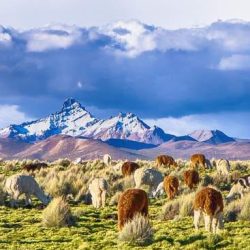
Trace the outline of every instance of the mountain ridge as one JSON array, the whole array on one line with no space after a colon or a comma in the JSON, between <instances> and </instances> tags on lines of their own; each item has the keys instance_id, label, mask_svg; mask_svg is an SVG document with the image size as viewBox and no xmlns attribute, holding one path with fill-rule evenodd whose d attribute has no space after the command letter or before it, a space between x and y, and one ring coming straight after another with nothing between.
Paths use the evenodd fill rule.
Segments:
<instances>
[{"instance_id":1,"label":"mountain ridge","mask_svg":"<svg viewBox=\"0 0 250 250\"><path fill-rule=\"evenodd\" d=\"M73 136L82 136L91 139L100 139L104 141L110 139L119 139L130 140L150 144L158 145L168 140L175 138L174 135L167 134L160 128L155 126L150 127L137 116L131 113L120 113L116 116L105 120L100 120L96 118L82 106L79 102L72 98L68 98L64 102L61 110L46 117L29 122L25 122L19 125L13 124L6 128L0 129L0 138L11 138L31 143L46 139L54 135L61 134Z\"/></svg>"},{"instance_id":2,"label":"mountain ridge","mask_svg":"<svg viewBox=\"0 0 250 250\"><path fill-rule=\"evenodd\" d=\"M62 134L77 137L79 136L91 139L98 139L105 141L112 139L124 140L124 142L129 141L134 141L139 143L157 145L170 141L195 141L213 144L218 144L237 141L233 138L228 136L221 131L217 130L196 130L187 135L179 136L167 133L159 127L155 126L150 126L137 116L131 112L125 113L120 113L116 116L105 119L97 119L88 111L74 98L67 98L64 102L60 110L47 116L47 117L24 123L18 125L14 124L0 130L0 138L10 138L19 140L24 142L33 143L46 139L54 135ZM125 145L143 146L144 145L128 144Z\"/></svg>"}]
</instances>

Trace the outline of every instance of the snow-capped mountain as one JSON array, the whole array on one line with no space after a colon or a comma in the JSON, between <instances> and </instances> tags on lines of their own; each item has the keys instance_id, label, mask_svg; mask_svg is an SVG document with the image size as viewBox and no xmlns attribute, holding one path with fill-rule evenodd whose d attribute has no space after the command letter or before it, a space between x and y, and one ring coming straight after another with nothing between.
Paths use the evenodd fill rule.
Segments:
<instances>
[{"instance_id":1,"label":"snow-capped mountain","mask_svg":"<svg viewBox=\"0 0 250 250\"><path fill-rule=\"evenodd\" d=\"M84 131L82 135L89 138L100 139L104 141L111 138L116 139L124 139L134 141L147 143L156 145L171 139L175 136L166 134L162 129L155 126L150 127L141 120L134 114L130 113L119 113L119 115L106 120L101 120L90 127Z\"/></svg>"},{"instance_id":2,"label":"snow-capped mountain","mask_svg":"<svg viewBox=\"0 0 250 250\"><path fill-rule=\"evenodd\" d=\"M0 138L12 138L31 143L45 139L53 135L67 135L75 137L80 137L79 136L91 139L98 139L103 141L107 141L113 139L132 141L154 145L158 145L168 141L196 141L217 144L228 142L233 142L236 140L230 137L229 137L219 130L197 130L186 136L177 136L165 133L161 128L154 126L150 127L137 116L131 113L119 113L117 116L106 119L100 120L92 116L79 102L72 98L68 98L64 103L60 111L52 114L45 118L39 119L34 121L23 123L19 125L11 125L6 128L0 129Z\"/></svg>"},{"instance_id":3,"label":"snow-capped mountain","mask_svg":"<svg viewBox=\"0 0 250 250\"><path fill-rule=\"evenodd\" d=\"M119 115L106 120L99 120L95 118L78 102L75 99L69 98L64 103L61 111L52 114L45 118L30 122L25 123L18 125L11 125L8 127L0 130L0 137L5 138L13 138L28 142L33 142L45 139L53 135L60 134L75 136L81 136L93 139L100 139L104 141L112 138L117 139L122 139L158 145L166 141L173 139L175 136L167 134L160 128L156 127L157 126L150 127L135 115L131 113L120 113Z\"/></svg>"},{"instance_id":4,"label":"snow-capped mountain","mask_svg":"<svg viewBox=\"0 0 250 250\"><path fill-rule=\"evenodd\" d=\"M18 125L11 125L8 127L0 130L0 137L5 138L13 138L20 139L27 142L32 142L40 140L45 139L53 135L60 134L64 134L74 136L78 136L82 134L85 129L99 121L83 108L80 103L73 99L69 97L64 103L61 111L52 114L45 118L30 122L25 123Z\"/></svg>"},{"instance_id":5,"label":"snow-capped mountain","mask_svg":"<svg viewBox=\"0 0 250 250\"><path fill-rule=\"evenodd\" d=\"M235 141L235 139L228 136L221 131L219 130L195 130L191 134L187 135L189 136L196 140L200 142L203 142L217 144L231 142Z\"/></svg>"}]
</instances>

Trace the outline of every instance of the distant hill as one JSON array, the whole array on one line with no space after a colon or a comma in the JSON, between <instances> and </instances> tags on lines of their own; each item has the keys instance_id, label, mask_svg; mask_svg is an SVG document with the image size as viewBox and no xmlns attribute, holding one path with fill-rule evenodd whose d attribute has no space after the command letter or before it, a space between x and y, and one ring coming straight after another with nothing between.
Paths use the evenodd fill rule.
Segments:
<instances>
[{"instance_id":1,"label":"distant hill","mask_svg":"<svg viewBox=\"0 0 250 250\"><path fill-rule=\"evenodd\" d=\"M214 157L218 159L221 158L235 160L250 160L250 142L231 142L219 144L211 144L202 142L188 141L179 141L177 142L171 141L162 144L156 148L139 150L139 154L146 155L150 158L153 158L158 155L163 154L167 154L171 155L176 158L189 159L192 154L199 153L205 154L210 159Z\"/></svg>"},{"instance_id":2,"label":"distant hill","mask_svg":"<svg viewBox=\"0 0 250 250\"><path fill-rule=\"evenodd\" d=\"M221 131L219 130L195 130L191 134L187 135L200 142L204 142L208 143L217 144L230 142L234 142L236 140L233 138L228 136Z\"/></svg>"},{"instance_id":3,"label":"distant hill","mask_svg":"<svg viewBox=\"0 0 250 250\"><path fill-rule=\"evenodd\" d=\"M45 140L32 144L24 150L12 156L12 158L24 159L25 158L36 159L51 160L55 160L59 158L68 158L73 160L79 157L83 159L91 159L102 158L104 154L108 153L111 154L113 159L133 159L140 158L145 159L146 157L142 155L137 154L137 152L127 152L129 151L119 149L109 145L106 143L99 140L86 139L75 137L68 136L64 135L55 135Z\"/></svg>"},{"instance_id":4,"label":"distant hill","mask_svg":"<svg viewBox=\"0 0 250 250\"><path fill-rule=\"evenodd\" d=\"M133 160L138 159L153 159L160 154L166 154L171 155L176 158L181 158L188 159L193 153L203 153L209 158L220 158L245 160L250 159L250 142L232 142L220 144L210 144L202 142L192 141L169 141L158 146L129 141L117 140L114 139L104 142L98 139L88 139L81 137L75 137L64 135L54 135L44 140L31 144L7 138L3 139L0 139L0 157L6 159L28 159L55 160L59 158L68 158L74 160L79 157L86 160L91 159L101 158L107 153L111 155L113 159L128 159Z\"/></svg>"}]
</instances>

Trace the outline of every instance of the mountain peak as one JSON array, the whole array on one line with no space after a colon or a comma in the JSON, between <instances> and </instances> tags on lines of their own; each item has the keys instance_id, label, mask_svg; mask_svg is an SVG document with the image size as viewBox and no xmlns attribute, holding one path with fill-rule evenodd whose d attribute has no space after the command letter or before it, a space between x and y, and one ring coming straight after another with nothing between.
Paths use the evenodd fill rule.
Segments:
<instances>
[{"instance_id":1,"label":"mountain peak","mask_svg":"<svg viewBox=\"0 0 250 250\"><path fill-rule=\"evenodd\" d=\"M129 118L138 117L136 115L130 112L125 113L121 112L118 114L119 119L120 118L126 118L124 117Z\"/></svg>"},{"instance_id":2,"label":"mountain peak","mask_svg":"<svg viewBox=\"0 0 250 250\"><path fill-rule=\"evenodd\" d=\"M216 129L217 130L208 130L202 129L200 130L196 130L192 132L192 133L187 136L189 136L196 140L200 142L205 142L217 144L219 143L223 143L235 141L234 139L228 136L221 131Z\"/></svg>"},{"instance_id":3,"label":"mountain peak","mask_svg":"<svg viewBox=\"0 0 250 250\"><path fill-rule=\"evenodd\" d=\"M62 110L63 108L63 110L68 109L77 108L79 107L85 110L85 108L81 106L80 101L79 103L76 99L72 98L68 98L64 101L63 106Z\"/></svg>"}]
</instances>

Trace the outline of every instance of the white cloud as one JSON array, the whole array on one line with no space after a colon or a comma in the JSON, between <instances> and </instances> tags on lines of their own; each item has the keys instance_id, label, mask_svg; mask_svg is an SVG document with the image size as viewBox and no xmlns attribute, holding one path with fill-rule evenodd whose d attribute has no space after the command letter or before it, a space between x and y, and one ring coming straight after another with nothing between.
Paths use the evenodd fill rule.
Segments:
<instances>
[{"instance_id":1,"label":"white cloud","mask_svg":"<svg viewBox=\"0 0 250 250\"><path fill-rule=\"evenodd\" d=\"M0 44L7 45L11 44L12 40L12 37L10 36L11 35L1 30L1 26L0 28Z\"/></svg>"},{"instance_id":2,"label":"white cloud","mask_svg":"<svg viewBox=\"0 0 250 250\"><path fill-rule=\"evenodd\" d=\"M220 51L225 51L237 53L244 53L250 51L250 23L242 21L238 21L230 20L226 22L219 21L212 24L213 25L198 28L184 29L169 30L153 26L149 26L135 20L133 21L119 21L98 29L100 33L110 36L115 42L115 44L107 44L107 47L116 53L116 54L131 57L136 57L144 52L156 50L163 52L170 50L195 51L199 51L205 48L220 48Z\"/></svg>"},{"instance_id":3,"label":"white cloud","mask_svg":"<svg viewBox=\"0 0 250 250\"><path fill-rule=\"evenodd\" d=\"M113 38L117 43L123 46L124 50L116 50L117 54L125 55L131 57L135 57L143 52L155 50L157 45L155 41L155 35L153 31L146 28L145 25L137 21L130 21L126 22L122 21L119 21L103 27L99 29L99 32L107 35ZM113 44L106 46L113 50Z\"/></svg>"},{"instance_id":4,"label":"white cloud","mask_svg":"<svg viewBox=\"0 0 250 250\"><path fill-rule=\"evenodd\" d=\"M244 54L250 52L250 23L241 21L236 22L232 21L224 22L219 21L211 25L200 28L169 30L154 26L147 25L135 20L131 21L119 21L97 28L82 29L76 26L64 25L50 25L44 28L38 28L23 32L17 32L14 34L27 43L27 50L33 52L41 52L56 49L66 49L76 44L83 44L101 41L100 46L117 55L134 58L145 52L154 51L166 52L170 50L181 51L187 51L196 52L205 49L215 49L222 53ZM11 36L3 30L0 33L0 43L4 41L5 43L10 42ZM108 38L104 44L102 40L106 35Z\"/></svg>"},{"instance_id":5,"label":"white cloud","mask_svg":"<svg viewBox=\"0 0 250 250\"><path fill-rule=\"evenodd\" d=\"M164 129L166 133L177 135L187 135L195 130L204 129L213 130L218 129L222 131L230 136L236 136L242 138L249 138L249 122L250 112L240 112L236 113L230 112L224 112L226 113L210 114L205 114L184 116L179 118L169 117L158 119L149 119L144 121L150 125L156 125Z\"/></svg>"},{"instance_id":6,"label":"white cloud","mask_svg":"<svg viewBox=\"0 0 250 250\"><path fill-rule=\"evenodd\" d=\"M26 114L19 110L19 106L15 105L0 105L0 128L6 127L7 126L11 124L18 124L32 119L26 115Z\"/></svg>"},{"instance_id":7,"label":"white cloud","mask_svg":"<svg viewBox=\"0 0 250 250\"><path fill-rule=\"evenodd\" d=\"M250 68L250 56L248 55L243 55L237 54L229 57L225 57L220 60L218 67L221 70L249 70Z\"/></svg>"},{"instance_id":8,"label":"white cloud","mask_svg":"<svg viewBox=\"0 0 250 250\"><path fill-rule=\"evenodd\" d=\"M250 27L249 22L246 22L242 20L237 20L237 22L234 20L229 20L225 22L219 21L209 26L205 29L205 33L208 40L213 42L223 49L227 51L230 51L235 53L238 52L244 52L249 51L250 47Z\"/></svg>"},{"instance_id":9,"label":"white cloud","mask_svg":"<svg viewBox=\"0 0 250 250\"><path fill-rule=\"evenodd\" d=\"M111 37L116 41L116 44L122 45L123 49L117 48L113 44L107 45L108 48L120 55L131 57L136 57L144 52L156 50L163 51L172 50L176 50L195 51L200 49L207 40L205 32L201 29L183 29L171 31L172 30L166 30L162 28L151 26L146 25L140 22L134 20L129 22L119 21L103 27L99 29L99 32L107 35Z\"/></svg>"},{"instance_id":10,"label":"white cloud","mask_svg":"<svg viewBox=\"0 0 250 250\"><path fill-rule=\"evenodd\" d=\"M54 26L49 26L45 28L38 29L29 31L27 37L27 50L31 52L42 52L47 50L56 49L65 49L71 46L76 43L80 40L81 33L79 29L74 26L52 25Z\"/></svg>"}]
</instances>

